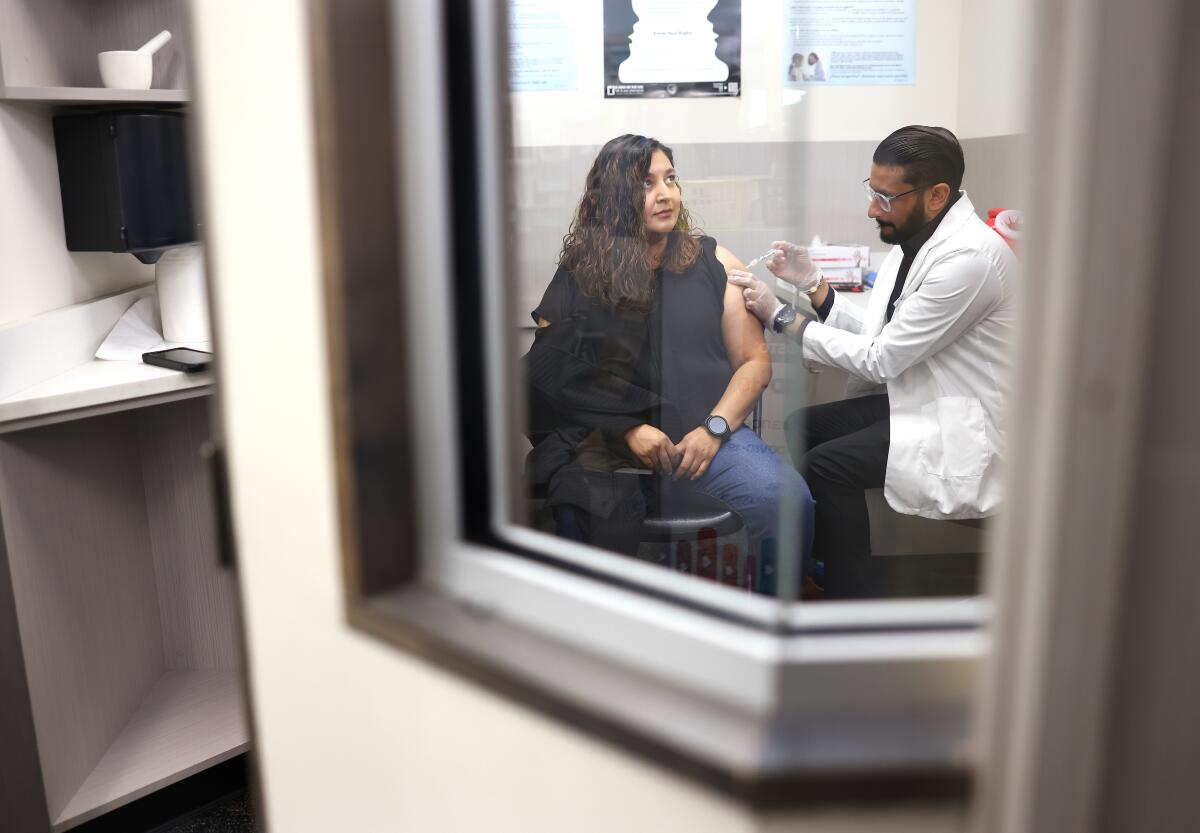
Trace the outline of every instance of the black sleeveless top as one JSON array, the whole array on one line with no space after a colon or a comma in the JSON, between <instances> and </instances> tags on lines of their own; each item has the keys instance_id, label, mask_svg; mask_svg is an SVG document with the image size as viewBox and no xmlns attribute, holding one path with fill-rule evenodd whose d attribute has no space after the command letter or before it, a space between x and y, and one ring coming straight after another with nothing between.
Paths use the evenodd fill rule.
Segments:
<instances>
[{"instance_id":1,"label":"black sleeveless top","mask_svg":"<svg viewBox=\"0 0 1200 833\"><path fill-rule=\"evenodd\" d=\"M659 395L677 408L681 425L664 425L660 408L647 419L678 442L684 434L701 425L725 392L733 373L725 347L721 328L726 282L725 268L716 257L716 240L703 236L698 260L681 274L659 269L654 305L650 311L637 312L615 309L583 294L571 272L559 267L537 308L532 313L534 320L543 319L554 325L570 323L578 329L577 348L599 366Z\"/></svg>"}]
</instances>

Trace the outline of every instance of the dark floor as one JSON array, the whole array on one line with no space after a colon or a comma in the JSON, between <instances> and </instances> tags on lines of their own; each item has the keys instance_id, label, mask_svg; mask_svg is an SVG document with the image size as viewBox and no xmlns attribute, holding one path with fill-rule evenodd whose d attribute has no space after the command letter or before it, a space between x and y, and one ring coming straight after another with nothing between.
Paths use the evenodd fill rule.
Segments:
<instances>
[{"instance_id":1,"label":"dark floor","mask_svg":"<svg viewBox=\"0 0 1200 833\"><path fill-rule=\"evenodd\" d=\"M246 756L242 755L218 764L101 816L74 829L73 833L256 833L259 829L255 821L249 789L249 769Z\"/></svg>"},{"instance_id":2,"label":"dark floor","mask_svg":"<svg viewBox=\"0 0 1200 833\"><path fill-rule=\"evenodd\" d=\"M158 828L154 833L255 833L258 829L247 792L243 790L212 805L181 821Z\"/></svg>"}]
</instances>

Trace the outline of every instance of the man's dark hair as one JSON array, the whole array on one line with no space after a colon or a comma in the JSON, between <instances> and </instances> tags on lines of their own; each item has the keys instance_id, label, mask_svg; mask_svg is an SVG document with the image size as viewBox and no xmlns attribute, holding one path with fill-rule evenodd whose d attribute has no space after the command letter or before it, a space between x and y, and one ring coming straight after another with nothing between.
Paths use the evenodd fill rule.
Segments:
<instances>
[{"instance_id":1,"label":"man's dark hair","mask_svg":"<svg viewBox=\"0 0 1200 833\"><path fill-rule=\"evenodd\" d=\"M912 125L898 129L885 138L877 147L873 156L873 163L882 166L898 166L904 168L906 181L913 187L928 186L943 182L950 186L952 193L960 189L965 168L965 164L961 145L952 132L942 127Z\"/></svg>"}]
</instances>

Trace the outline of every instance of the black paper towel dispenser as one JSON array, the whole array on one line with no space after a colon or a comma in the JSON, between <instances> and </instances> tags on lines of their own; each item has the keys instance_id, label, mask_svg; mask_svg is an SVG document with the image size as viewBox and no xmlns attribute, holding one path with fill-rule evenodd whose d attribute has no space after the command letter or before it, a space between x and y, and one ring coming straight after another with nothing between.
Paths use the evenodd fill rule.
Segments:
<instances>
[{"instance_id":1,"label":"black paper towel dispenser","mask_svg":"<svg viewBox=\"0 0 1200 833\"><path fill-rule=\"evenodd\" d=\"M175 110L115 110L58 115L53 120L67 248L71 251L129 252L145 263L155 263L164 248L188 243L198 239L189 173L185 114Z\"/></svg>"}]
</instances>

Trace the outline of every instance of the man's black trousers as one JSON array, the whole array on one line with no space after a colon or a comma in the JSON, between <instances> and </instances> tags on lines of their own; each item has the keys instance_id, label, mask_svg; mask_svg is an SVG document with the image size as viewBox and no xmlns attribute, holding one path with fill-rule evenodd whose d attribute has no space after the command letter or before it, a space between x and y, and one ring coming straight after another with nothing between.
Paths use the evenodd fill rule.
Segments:
<instances>
[{"instance_id":1,"label":"man's black trousers","mask_svg":"<svg viewBox=\"0 0 1200 833\"><path fill-rule=\"evenodd\" d=\"M813 556L824 563L824 585L827 598L859 598L885 595L888 589L882 586L886 573L872 562L868 511L864 493L866 489L883 488L890 440L889 397L884 394L849 399L810 407L791 414L785 422L789 448L816 501Z\"/></svg>"}]
</instances>

